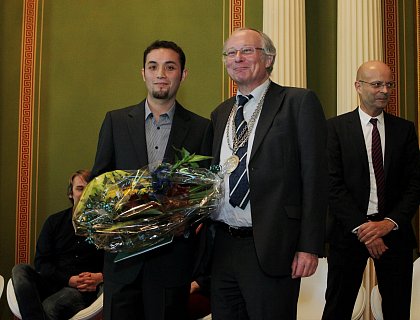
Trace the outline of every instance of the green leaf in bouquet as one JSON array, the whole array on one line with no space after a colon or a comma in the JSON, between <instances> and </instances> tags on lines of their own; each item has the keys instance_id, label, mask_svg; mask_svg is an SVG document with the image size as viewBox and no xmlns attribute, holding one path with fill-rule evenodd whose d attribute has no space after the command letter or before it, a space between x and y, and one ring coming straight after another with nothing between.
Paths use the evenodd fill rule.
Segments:
<instances>
[{"instance_id":1,"label":"green leaf in bouquet","mask_svg":"<svg viewBox=\"0 0 420 320\"><path fill-rule=\"evenodd\" d=\"M207 156L191 154L188 150L186 150L183 146L182 149L178 149L175 147L173 147L181 156L180 160L176 155L176 163L172 166L171 171L172 172L183 166L186 166L193 167L197 168L198 166L197 162L204 160L210 159L213 157Z\"/></svg>"}]
</instances>

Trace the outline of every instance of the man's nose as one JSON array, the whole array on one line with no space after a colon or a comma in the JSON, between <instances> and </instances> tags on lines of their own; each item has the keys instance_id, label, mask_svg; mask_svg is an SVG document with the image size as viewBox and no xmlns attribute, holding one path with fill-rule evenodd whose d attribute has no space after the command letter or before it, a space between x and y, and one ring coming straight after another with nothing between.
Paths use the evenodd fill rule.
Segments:
<instances>
[{"instance_id":1,"label":"man's nose","mask_svg":"<svg viewBox=\"0 0 420 320\"><path fill-rule=\"evenodd\" d=\"M157 76L158 78L162 78L166 77L165 68L163 67L159 67L157 70Z\"/></svg>"}]
</instances>

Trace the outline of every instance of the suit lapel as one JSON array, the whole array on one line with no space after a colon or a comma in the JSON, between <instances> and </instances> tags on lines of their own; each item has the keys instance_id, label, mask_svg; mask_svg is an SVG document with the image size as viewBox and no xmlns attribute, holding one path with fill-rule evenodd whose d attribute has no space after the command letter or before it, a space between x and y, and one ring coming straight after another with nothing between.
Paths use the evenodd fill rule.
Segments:
<instances>
[{"instance_id":1,"label":"suit lapel","mask_svg":"<svg viewBox=\"0 0 420 320\"><path fill-rule=\"evenodd\" d=\"M347 123L348 127L348 133L349 137L355 137L351 139L352 143L352 147L362 160L363 168L364 170L369 171L369 167L366 145L363 133L362 126L359 114L357 107L350 115Z\"/></svg>"},{"instance_id":2,"label":"suit lapel","mask_svg":"<svg viewBox=\"0 0 420 320\"><path fill-rule=\"evenodd\" d=\"M384 164L384 168L385 176L386 178L389 168L393 152L394 140L399 136L391 133L396 132L398 132L398 128L395 126L396 124L393 120L388 114L384 112L385 132L385 143Z\"/></svg>"},{"instance_id":3,"label":"suit lapel","mask_svg":"<svg viewBox=\"0 0 420 320\"><path fill-rule=\"evenodd\" d=\"M175 152L174 147L180 150L183 145L190 127L190 116L182 106L176 101L176 107L172 124L171 131L165 151L164 160L165 161L170 163L174 162L175 156Z\"/></svg>"},{"instance_id":4,"label":"suit lapel","mask_svg":"<svg viewBox=\"0 0 420 320\"><path fill-rule=\"evenodd\" d=\"M217 121L212 121L217 125L214 129L214 140L212 153L214 156L213 163L220 163L220 154L222 142L226 126L232 109L235 102L236 97L232 97L221 105L219 109L220 110L217 114Z\"/></svg>"},{"instance_id":5,"label":"suit lapel","mask_svg":"<svg viewBox=\"0 0 420 320\"><path fill-rule=\"evenodd\" d=\"M284 88L276 84L271 83L266 95L259 119L257 125L251 153L250 158L251 160L255 154L260 146L270 127L275 116L278 112L282 105L283 101L285 97L285 93Z\"/></svg>"},{"instance_id":6,"label":"suit lapel","mask_svg":"<svg viewBox=\"0 0 420 320\"><path fill-rule=\"evenodd\" d=\"M147 147L145 135L145 100L138 104L138 108L134 108L128 115L128 126L133 145L140 164L143 166L148 164Z\"/></svg>"}]
</instances>

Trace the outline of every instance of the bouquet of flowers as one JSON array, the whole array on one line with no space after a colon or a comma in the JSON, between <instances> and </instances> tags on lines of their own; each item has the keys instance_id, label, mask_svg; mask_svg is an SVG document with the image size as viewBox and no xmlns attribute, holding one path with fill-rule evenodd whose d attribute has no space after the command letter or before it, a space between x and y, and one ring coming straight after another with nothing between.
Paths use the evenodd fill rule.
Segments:
<instances>
[{"instance_id":1,"label":"bouquet of flowers","mask_svg":"<svg viewBox=\"0 0 420 320\"><path fill-rule=\"evenodd\" d=\"M118 170L105 173L92 180L86 187L73 215L73 223L76 234L85 236L99 248L111 252L134 252L138 254L171 242L175 235L186 235L189 231L191 226L196 225L216 209L221 198L221 183L218 175L209 170L198 167L197 162L210 157L191 154L186 150L181 149L181 158L173 165L162 163L152 170L147 167L137 170L126 171Z\"/></svg>"}]
</instances>

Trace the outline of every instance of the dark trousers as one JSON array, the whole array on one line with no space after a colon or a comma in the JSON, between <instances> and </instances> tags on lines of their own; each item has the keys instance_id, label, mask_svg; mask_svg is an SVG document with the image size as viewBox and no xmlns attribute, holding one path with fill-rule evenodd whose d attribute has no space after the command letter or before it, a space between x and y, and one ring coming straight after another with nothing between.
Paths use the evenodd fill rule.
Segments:
<instances>
[{"instance_id":1,"label":"dark trousers","mask_svg":"<svg viewBox=\"0 0 420 320\"><path fill-rule=\"evenodd\" d=\"M353 309L362 280L363 274L369 255L368 251L363 243L356 242L351 248L346 249L331 247L328 259L328 275L326 295L326 303L323 314L322 320L351 319ZM382 309L385 320L399 319L400 320L410 320L411 289L412 283L413 261L412 250L396 250L388 245L389 249L378 259L373 259L377 276L378 285L382 298Z\"/></svg>"},{"instance_id":2,"label":"dark trousers","mask_svg":"<svg viewBox=\"0 0 420 320\"><path fill-rule=\"evenodd\" d=\"M84 295L75 288L66 287L58 289L49 281L40 276L30 265L24 264L18 264L12 270L12 279L15 293L22 319L29 319L34 320L43 319L58 319L56 320L68 319L87 306L95 298L96 294Z\"/></svg>"},{"instance_id":3,"label":"dark trousers","mask_svg":"<svg viewBox=\"0 0 420 320\"><path fill-rule=\"evenodd\" d=\"M213 260L211 278L211 303L213 320L243 320L247 319L256 320L279 320L277 319L288 320L296 319L297 305L300 283L300 279L292 279L290 275L282 277L273 277L264 273L260 267L257 259L253 237L237 238L233 237L224 229L216 228ZM273 257L273 259L281 259L281 257Z\"/></svg>"},{"instance_id":4,"label":"dark trousers","mask_svg":"<svg viewBox=\"0 0 420 320\"><path fill-rule=\"evenodd\" d=\"M105 273L104 290L104 304L103 315L105 320L117 320L121 319L128 320L183 320L188 319L188 311L187 307L188 303L190 288L190 282L186 285L175 287L166 287L159 283L153 281L149 281L144 275L144 267L134 282L128 284L107 280Z\"/></svg>"}]
</instances>

